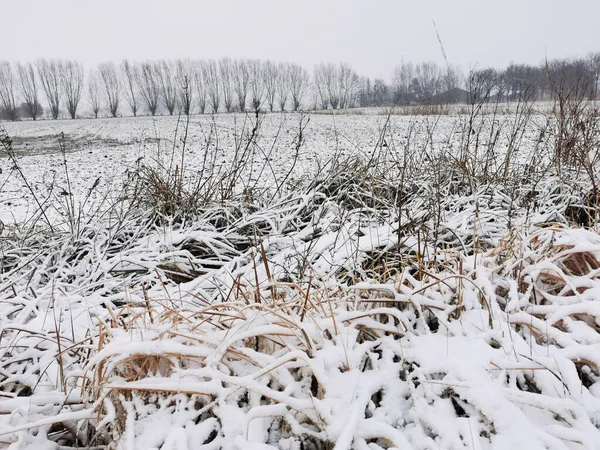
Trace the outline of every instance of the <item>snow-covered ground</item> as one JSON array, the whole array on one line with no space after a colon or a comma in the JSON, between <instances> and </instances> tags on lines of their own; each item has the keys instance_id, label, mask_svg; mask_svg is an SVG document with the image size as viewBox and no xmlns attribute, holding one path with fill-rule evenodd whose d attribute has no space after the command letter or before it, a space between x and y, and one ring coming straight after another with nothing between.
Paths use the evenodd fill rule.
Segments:
<instances>
[{"instance_id":1,"label":"snow-covered ground","mask_svg":"<svg viewBox=\"0 0 600 450\"><path fill-rule=\"evenodd\" d=\"M4 124L13 141L13 157L2 156L0 181L0 449L90 448L151 449L587 449L600 448L600 237L585 223L590 179L565 167L559 177L552 162L548 120L537 112L532 116L415 116L367 114L265 115L258 122L250 115L178 118L129 118ZM187 188L212 179L219 190L189 214L163 218L145 196L163 186L147 172L177 179ZM223 185L232 171L241 173L227 197Z\"/></svg>"},{"instance_id":2,"label":"snow-covered ground","mask_svg":"<svg viewBox=\"0 0 600 450\"><path fill-rule=\"evenodd\" d=\"M21 222L38 208L32 194L39 196L40 203L49 196L70 192L77 199L83 199L99 177L100 192L120 185L127 173L141 164L177 165L181 160L181 149L185 150L185 171L191 176L206 165L204 159L208 148L216 169L227 170L231 162L253 124L253 115L231 114L213 116L193 116L188 122L183 117L146 117L113 119L6 122L4 126L12 139L19 166L31 186L31 190L25 187L14 161L0 153L0 216L5 224ZM279 174L294 166L293 176L300 179L305 175L311 176L319 165L335 157L345 157L355 154L370 155L383 145L399 159L406 147L429 149L459 145L457 125L468 119L450 115L437 117L389 116L371 110L368 115L319 113L304 117L299 114L270 114L260 119L260 148L255 149L254 163L246 172L247 177L265 184L274 171L270 167L265 170L265 162ZM293 157L301 119L306 126L297 162ZM537 137L534 125L526 129L523 146L529 149ZM511 117L501 115L492 119L503 124L499 128L504 133L511 133ZM70 180L70 189L67 185L67 174Z\"/></svg>"}]
</instances>

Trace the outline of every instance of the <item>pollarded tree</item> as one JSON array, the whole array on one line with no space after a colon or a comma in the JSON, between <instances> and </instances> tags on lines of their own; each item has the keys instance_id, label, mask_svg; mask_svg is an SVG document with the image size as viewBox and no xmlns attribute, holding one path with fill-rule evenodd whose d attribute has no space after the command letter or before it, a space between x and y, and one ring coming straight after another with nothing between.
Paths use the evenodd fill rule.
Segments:
<instances>
[{"instance_id":1,"label":"pollarded tree","mask_svg":"<svg viewBox=\"0 0 600 450\"><path fill-rule=\"evenodd\" d=\"M279 70L279 66L270 61L266 61L263 65L263 73L266 102L267 102L270 112L273 112L275 104L275 100L277 92L278 80L281 75Z\"/></svg>"},{"instance_id":2,"label":"pollarded tree","mask_svg":"<svg viewBox=\"0 0 600 450\"><path fill-rule=\"evenodd\" d=\"M259 60L250 60L247 64L249 75L250 98L253 110L256 112L260 111L265 100L266 94L264 71L264 63Z\"/></svg>"},{"instance_id":3,"label":"pollarded tree","mask_svg":"<svg viewBox=\"0 0 600 450\"><path fill-rule=\"evenodd\" d=\"M290 85L290 63L280 63L278 66L278 71L279 75L277 79L276 91L277 91L278 102L280 111L284 112L286 107L291 88Z\"/></svg>"},{"instance_id":4,"label":"pollarded tree","mask_svg":"<svg viewBox=\"0 0 600 450\"><path fill-rule=\"evenodd\" d=\"M151 62L146 62L141 64L137 72L138 83L137 83L140 89L141 99L152 116L156 115L157 110L160 98L160 83L155 64Z\"/></svg>"},{"instance_id":5,"label":"pollarded tree","mask_svg":"<svg viewBox=\"0 0 600 450\"><path fill-rule=\"evenodd\" d=\"M219 61L219 74L221 85L221 91L223 99L223 103L226 111L229 113L233 111L233 82L232 78L233 74L233 63L231 59L227 58L224 58Z\"/></svg>"},{"instance_id":6,"label":"pollarded tree","mask_svg":"<svg viewBox=\"0 0 600 450\"><path fill-rule=\"evenodd\" d=\"M325 84L326 91L329 103L333 109L337 109L340 103L340 87L339 83L340 79L338 75L338 71L336 67L333 63L326 63L323 67L324 80Z\"/></svg>"},{"instance_id":7,"label":"pollarded tree","mask_svg":"<svg viewBox=\"0 0 600 450\"><path fill-rule=\"evenodd\" d=\"M172 116L177 106L177 86L175 79L173 64L169 61L161 61L157 63L162 97L164 104L170 115Z\"/></svg>"},{"instance_id":8,"label":"pollarded tree","mask_svg":"<svg viewBox=\"0 0 600 450\"><path fill-rule=\"evenodd\" d=\"M52 60L40 59L36 63L38 74L44 92L49 105L51 114L53 119L57 119L60 111L61 87L61 60Z\"/></svg>"},{"instance_id":9,"label":"pollarded tree","mask_svg":"<svg viewBox=\"0 0 600 450\"><path fill-rule=\"evenodd\" d=\"M106 62L98 65L98 69L100 84L105 106L112 117L116 117L118 110L120 98L120 81L117 69L113 62Z\"/></svg>"},{"instance_id":10,"label":"pollarded tree","mask_svg":"<svg viewBox=\"0 0 600 450\"><path fill-rule=\"evenodd\" d=\"M100 110L101 104L100 85L98 77L98 73L92 69L89 74L88 79L88 98L89 102L94 118L98 118L98 115Z\"/></svg>"},{"instance_id":11,"label":"pollarded tree","mask_svg":"<svg viewBox=\"0 0 600 450\"><path fill-rule=\"evenodd\" d=\"M238 107L241 112L245 112L246 108L246 103L248 92L248 87L250 79L250 75L247 61L243 60L238 60L233 63L233 80L234 90L237 97Z\"/></svg>"},{"instance_id":12,"label":"pollarded tree","mask_svg":"<svg viewBox=\"0 0 600 450\"><path fill-rule=\"evenodd\" d=\"M307 71L302 66L295 64L289 64L288 69L289 87L292 104L292 109L297 112L301 107L304 98L309 86L309 76Z\"/></svg>"},{"instance_id":13,"label":"pollarded tree","mask_svg":"<svg viewBox=\"0 0 600 450\"><path fill-rule=\"evenodd\" d=\"M120 65L120 70L122 81L124 97L131 110L134 117L136 117L139 108L140 98L138 83L139 78L138 73L138 66L132 63L125 58Z\"/></svg>"},{"instance_id":14,"label":"pollarded tree","mask_svg":"<svg viewBox=\"0 0 600 450\"><path fill-rule=\"evenodd\" d=\"M204 78L204 66L207 64L201 60L193 61L193 76L194 82L193 84L196 92L195 95L199 108L201 114L205 114L207 97L206 88L206 81Z\"/></svg>"},{"instance_id":15,"label":"pollarded tree","mask_svg":"<svg viewBox=\"0 0 600 450\"><path fill-rule=\"evenodd\" d=\"M203 67L204 78L207 94L207 102L211 109L212 113L217 113L219 109L220 103L221 81L219 75L219 68L217 62L213 60L209 60Z\"/></svg>"},{"instance_id":16,"label":"pollarded tree","mask_svg":"<svg viewBox=\"0 0 600 450\"><path fill-rule=\"evenodd\" d=\"M327 90L326 71L326 63L322 63L315 66L314 71L314 83L315 93L317 100L315 103L315 105L319 102L321 109L327 109L329 105L329 99Z\"/></svg>"},{"instance_id":17,"label":"pollarded tree","mask_svg":"<svg viewBox=\"0 0 600 450\"><path fill-rule=\"evenodd\" d=\"M17 119L17 113L16 90L17 92L16 78L11 64L6 61L0 61L0 103L8 118L13 121Z\"/></svg>"},{"instance_id":18,"label":"pollarded tree","mask_svg":"<svg viewBox=\"0 0 600 450\"><path fill-rule=\"evenodd\" d=\"M20 64L17 65L20 83L20 89L21 95L24 101L24 110L28 116L32 118L35 121L40 113L40 106L38 95L38 90L37 79L34 67L32 63L26 63L22 65Z\"/></svg>"},{"instance_id":19,"label":"pollarded tree","mask_svg":"<svg viewBox=\"0 0 600 450\"><path fill-rule=\"evenodd\" d=\"M193 85L194 81L194 69L193 62L189 60L178 60L175 64L176 69L175 72L175 76L178 93L179 103L184 114L188 115L192 114L194 94L195 90Z\"/></svg>"},{"instance_id":20,"label":"pollarded tree","mask_svg":"<svg viewBox=\"0 0 600 450\"><path fill-rule=\"evenodd\" d=\"M84 79L84 69L82 63L72 60L68 60L61 64L60 77L62 89L68 112L69 112L71 119L75 119L77 110L81 97Z\"/></svg>"}]
</instances>

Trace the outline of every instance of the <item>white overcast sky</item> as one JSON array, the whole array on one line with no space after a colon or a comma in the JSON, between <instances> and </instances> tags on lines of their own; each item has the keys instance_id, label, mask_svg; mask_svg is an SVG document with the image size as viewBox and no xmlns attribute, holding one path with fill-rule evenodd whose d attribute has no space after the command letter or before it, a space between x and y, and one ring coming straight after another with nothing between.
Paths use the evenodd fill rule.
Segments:
<instances>
[{"instance_id":1,"label":"white overcast sky","mask_svg":"<svg viewBox=\"0 0 600 450\"><path fill-rule=\"evenodd\" d=\"M443 60L433 24L435 20L450 63L458 64L464 68L490 66L501 67L512 61L538 63L545 57L583 56L591 51L600 51L600 0L238 0L2 0L2 40L0 44L0 59L22 61L45 57L75 58L89 66L104 60L197 57L201 58L244 57L298 62L309 68L322 61L348 61L360 74L389 79L394 65L400 61Z\"/></svg>"}]
</instances>

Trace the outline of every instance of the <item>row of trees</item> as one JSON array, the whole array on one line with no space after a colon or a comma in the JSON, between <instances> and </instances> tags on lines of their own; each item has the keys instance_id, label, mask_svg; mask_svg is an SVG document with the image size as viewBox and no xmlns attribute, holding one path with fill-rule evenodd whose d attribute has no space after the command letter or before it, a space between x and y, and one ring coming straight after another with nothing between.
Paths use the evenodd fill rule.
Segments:
<instances>
[{"instance_id":1,"label":"row of trees","mask_svg":"<svg viewBox=\"0 0 600 450\"><path fill-rule=\"evenodd\" d=\"M0 62L0 107L7 119L15 120L20 112L35 121L41 114L40 94L44 96L52 118L57 119L62 108L66 108L71 118L75 118L82 99L86 98L93 116L98 117L102 111L115 118L119 113L136 116L142 112L153 116L160 113L174 114L180 111L185 114L223 111L228 112L254 110L300 110L309 96L310 77L307 71L297 64L255 60L235 60L224 58L218 61L189 60L133 62L126 59L117 65L113 62L102 63L90 71L85 81L83 65L75 61L65 60L39 60L34 63L18 64L13 65L6 61Z\"/></svg>"},{"instance_id":2,"label":"row of trees","mask_svg":"<svg viewBox=\"0 0 600 450\"><path fill-rule=\"evenodd\" d=\"M386 89L376 79L371 88L371 96L366 95L364 99L376 105L380 102L406 104L414 102L425 102L438 99L443 101L453 97L443 95L455 89L465 90L464 94L474 98L496 100L516 101L520 99L535 100L552 99L564 94L591 99L597 98L600 91L600 52L589 54L586 58L566 59L558 59L544 62L538 65L512 64L503 69L489 68L471 70L466 76L457 67L449 65L444 67L432 62L412 63L402 63L395 68L392 77L392 84Z\"/></svg>"},{"instance_id":3,"label":"row of trees","mask_svg":"<svg viewBox=\"0 0 600 450\"><path fill-rule=\"evenodd\" d=\"M436 101L464 101L464 96L448 97L447 93L458 91L471 97L511 101L526 97L531 100L553 98L559 92L595 99L600 89L600 52L584 58L555 60L538 65L512 64L504 69L489 68L473 70L465 76L457 66L441 66L433 62L402 63L393 70L391 85L382 80L360 77L348 63L324 63L316 65L312 76L298 64L255 60L167 60L136 62L124 59L120 64L105 62L92 69L86 78L82 63L71 60L42 59L33 63L15 64L0 60L0 117L11 121L23 116L35 120L43 114L42 97L52 118L57 119L63 110L72 118L76 117L83 99L87 100L92 116L97 117L103 112L112 117L119 115L194 113L274 110L331 109Z\"/></svg>"},{"instance_id":4,"label":"row of trees","mask_svg":"<svg viewBox=\"0 0 600 450\"><path fill-rule=\"evenodd\" d=\"M294 110L300 109L309 85L308 71L296 64L254 60L234 60L225 58L218 61L186 60L133 63L125 59L119 67L112 63L103 63L90 73L89 92L92 111L96 117L103 103L112 116L116 116L121 95L132 115L136 117L141 110L154 116L162 110L171 115L180 110L185 114L223 111L228 112L238 111L245 112L249 107L255 110L267 109L271 111L278 109L284 111L288 108Z\"/></svg>"}]
</instances>

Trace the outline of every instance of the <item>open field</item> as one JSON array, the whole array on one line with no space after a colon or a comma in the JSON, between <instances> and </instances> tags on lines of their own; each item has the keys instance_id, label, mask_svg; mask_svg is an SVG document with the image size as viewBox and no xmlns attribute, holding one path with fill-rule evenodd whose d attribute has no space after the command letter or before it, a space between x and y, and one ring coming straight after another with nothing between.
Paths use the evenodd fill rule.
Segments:
<instances>
[{"instance_id":1,"label":"open field","mask_svg":"<svg viewBox=\"0 0 600 450\"><path fill-rule=\"evenodd\" d=\"M498 112L467 107L455 113L432 115L380 114L259 114L6 123L0 169L0 448L216 449L592 449L600 442L600 252L596 188L600 137L597 114L579 115L576 121L562 122L550 108L512 107Z\"/></svg>"}]
</instances>

